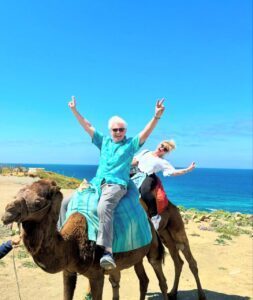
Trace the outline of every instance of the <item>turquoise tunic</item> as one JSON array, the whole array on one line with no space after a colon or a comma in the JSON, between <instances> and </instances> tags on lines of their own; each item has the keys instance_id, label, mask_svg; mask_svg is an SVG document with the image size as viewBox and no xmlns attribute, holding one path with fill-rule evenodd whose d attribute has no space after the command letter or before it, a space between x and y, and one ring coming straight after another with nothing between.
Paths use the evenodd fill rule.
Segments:
<instances>
[{"instance_id":1,"label":"turquoise tunic","mask_svg":"<svg viewBox=\"0 0 253 300\"><path fill-rule=\"evenodd\" d=\"M96 241L97 237L98 223L97 207L101 192L100 186L103 179L108 183L120 184L127 187L127 194L121 199L114 212L113 231L114 235L112 248L114 252L124 252L136 249L144 246L150 243L152 238L151 231L147 216L139 201L139 194L137 189L133 183L129 178L131 164L134 154L141 148L139 136L132 138L124 138L123 141L116 143L108 136L104 136L95 130L92 142L101 150L99 165L96 176L91 182L91 186L87 189L81 192L77 191L71 198L66 215L66 219L73 213L78 212L84 215L88 224L88 236L89 240Z\"/></svg>"},{"instance_id":2,"label":"turquoise tunic","mask_svg":"<svg viewBox=\"0 0 253 300\"><path fill-rule=\"evenodd\" d=\"M132 138L125 138L119 142L114 142L112 138L108 136L104 136L99 132L95 131L92 141L100 150L100 157L99 166L97 171L96 176L91 182L91 183L96 185L100 185L103 179L108 183L120 184L127 187L129 180L130 169L132 160L135 154L141 147L139 135Z\"/></svg>"}]
</instances>

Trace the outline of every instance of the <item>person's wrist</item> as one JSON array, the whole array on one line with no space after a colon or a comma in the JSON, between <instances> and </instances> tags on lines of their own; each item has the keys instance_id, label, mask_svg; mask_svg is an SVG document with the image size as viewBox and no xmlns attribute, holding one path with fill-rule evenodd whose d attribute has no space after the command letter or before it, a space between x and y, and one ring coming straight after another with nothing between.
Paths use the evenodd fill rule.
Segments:
<instances>
[{"instance_id":1,"label":"person's wrist","mask_svg":"<svg viewBox=\"0 0 253 300\"><path fill-rule=\"evenodd\" d=\"M158 120L162 117L160 116L156 116L155 114L154 118L157 120Z\"/></svg>"}]
</instances>

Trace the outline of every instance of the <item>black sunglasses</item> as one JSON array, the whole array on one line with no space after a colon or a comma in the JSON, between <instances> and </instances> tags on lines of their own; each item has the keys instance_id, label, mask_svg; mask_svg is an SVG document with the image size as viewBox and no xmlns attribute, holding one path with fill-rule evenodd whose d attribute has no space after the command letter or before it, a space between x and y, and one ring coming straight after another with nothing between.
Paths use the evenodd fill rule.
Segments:
<instances>
[{"instance_id":1,"label":"black sunglasses","mask_svg":"<svg viewBox=\"0 0 253 300\"><path fill-rule=\"evenodd\" d=\"M168 152L169 150L169 148L168 150L164 144L161 144L160 147L161 148L165 151L163 152Z\"/></svg>"},{"instance_id":2,"label":"black sunglasses","mask_svg":"<svg viewBox=\"0 0 253 300\"><path fill-rule=\"evenodd\" d=\"M125 130L125 128L112 128L112 131L116 133L117 132L124 132Z\"/></svg>"}]
</instances>

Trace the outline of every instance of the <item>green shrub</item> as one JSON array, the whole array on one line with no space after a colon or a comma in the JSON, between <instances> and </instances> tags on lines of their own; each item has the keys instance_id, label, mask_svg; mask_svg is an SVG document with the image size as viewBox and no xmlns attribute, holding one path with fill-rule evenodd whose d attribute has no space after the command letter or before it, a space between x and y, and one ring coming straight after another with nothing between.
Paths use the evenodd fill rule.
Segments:
<instances>
[{"instance_id":1,"label":"green shrub","mask_svg":"<svg viewBox=\"0 0 253 300\"><path fill-rule=\"evenodd\" d=\"M0 260L0 267L5 267L5 265L6 265L4 261Z\"/></svg>"},{"instance_id":2,"label":"green shrub","mask_svg":"<svg viewBox=\"0 0 253 300\"><path fill-rule=\"evenodd\" d=\"M47 171L39 170L37 173L38 177L42 179L47 179L55 181L57 184L59 186L64 189L75 189L80 185L81 181L81 180L72 177L68 177L57 173Z\"/></svg>"},{"instance_id":3,"label":"green shrub","mask_svg":"<svg viewBox=\"0 0 253 300\"><path fill-rule=\"evenodd\" d=\"M22 265L23 267L30 268L37 268L38 267L35 263L30 261L25 261L27 262L23 262Z\"/></svg>"},{"instance_id":4,"label":"green shrub","mask_svg":"<svg viewBox=\"0 0 253 300\"><path fill-rule=\"evenodd\" d=\"M230 235L224 234L222 234L220 235L219 236L220 239L232 240L232 237Z\"/></svg>"},{"instance_id":5,"label":"green shrub","mask_svg":"<svg viewBox=\"0 0 253 300\"><path fill-rule=\"evenodd\" d=\"M214 244L221 245L227 245L227 244L225 240L221 238L217 238L215 241L216 243Z\"/></svg>"},{"instance_id":6,"label":"green shrub","mask_svg":"<svg viewBox=\"0 0 253 300\"><path fill-rule=\"evenodd\" d=\"M185 212L186 210L186 208L184 206L180 205L178 205L178 208L180 212Z\"/></svg>"},{"instance_id":7,"label":"green shrub","mask_svg":"<svg viewBox=\"0 0 253 300\"><path fill-rule=\"evenodd\" d=\"M223 224L217 227L216 227L215 231L219 233L222 233L228 235L237 236L241 234L248 234L251 232L248 230L246 230L234 225L229 223L230 224Z\"/></svg>"},{"instance_id":8,"label":"green shrub","mask_svg":"<svg viewBox=\"0 0 253 300\"><path fill-rule=\"evenodd\" d=\"M17 254L17 258L20 259L28 258L29 256L28 252L23 250L19 250Z\"/></svg>"}]
</instances>

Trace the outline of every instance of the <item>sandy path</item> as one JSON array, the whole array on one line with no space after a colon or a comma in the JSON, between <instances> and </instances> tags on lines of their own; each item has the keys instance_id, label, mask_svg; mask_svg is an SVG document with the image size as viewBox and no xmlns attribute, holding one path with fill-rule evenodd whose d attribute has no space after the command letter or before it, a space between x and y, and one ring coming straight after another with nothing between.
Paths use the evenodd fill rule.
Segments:
<instances>
[{"instance_id":1,"label":"sandy path","mask_svg":"<svg viewBox=\"0 0 253 300\"><path fill-rule=\"evenodd\" d=\"M200 278L209 300L232 300L253 299L253 290L252 286L253 272L253 249L252 238L246 235L242 235L233 239L226 246L216 245L215 240L219 234L208 231L202 231L198 229L199 224L190 221L186 226L187 233L190 241L192 252L198 263ZM15 261L22 300L31 300L38 299L42 300L55 299L62 299L63 291L62 274L48 274L38 268L31 267L32 258L18 258L21 248L17 248L0 261L0 300L12 300L19 299L14 271L13 254L15 254ZM21 187L33 181L31 178L4 177L0 176L0 215L2 215L5 206L13 197ZM138 280L132 268L122 272L121 287L120 292L121 300L137 300L139 295ZM179 289L180 291L178 297L179 300L192 300L197 299L194 279L186 263L182 273ZM148 292L147 299L162 299L159 291L159 287L154 273L147 262L145 260L145 265L150 281ZM169 288L171 288L174 274L171 258L167 255L164 267L164 271L167 278ZM83 291L88 280L82 276L78 276L77 286L74 299L82 299ZM111 299L111 287L106 277L104 291L104 299ZM62 190L65 195L72 192L68 190ZM8 237L3 237L0 242L8 239ZM24 265L25 261L29 264L25 267Z\"/></svg>"}]
</instances>

